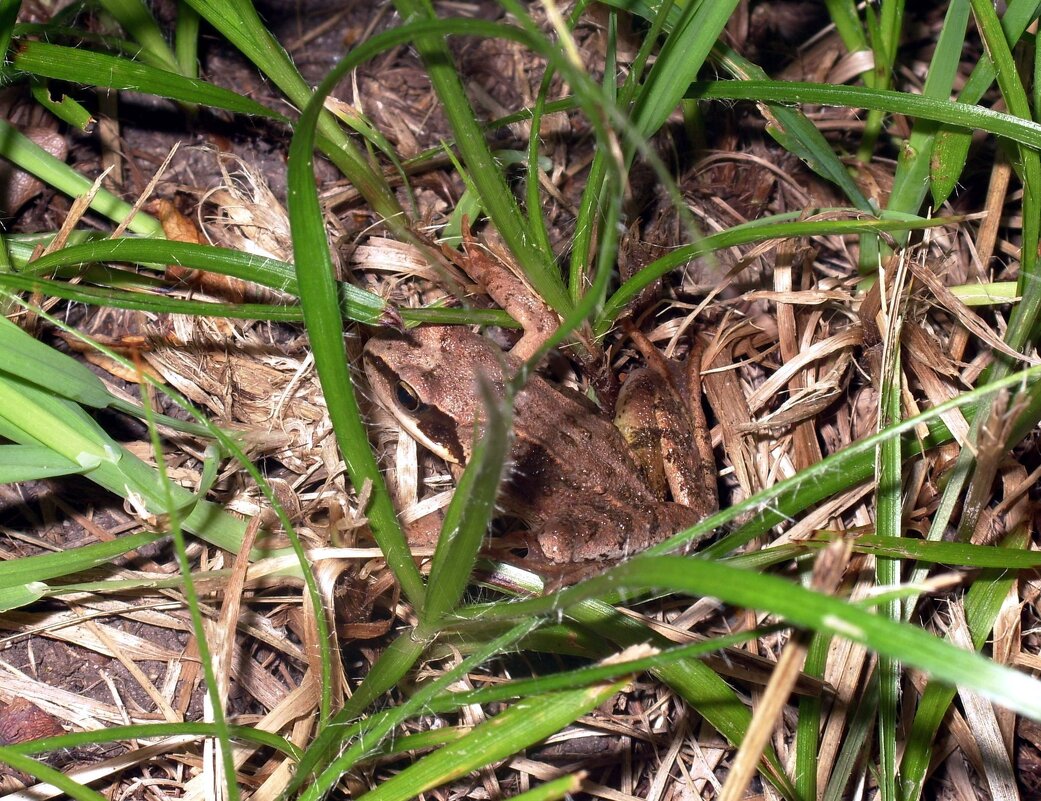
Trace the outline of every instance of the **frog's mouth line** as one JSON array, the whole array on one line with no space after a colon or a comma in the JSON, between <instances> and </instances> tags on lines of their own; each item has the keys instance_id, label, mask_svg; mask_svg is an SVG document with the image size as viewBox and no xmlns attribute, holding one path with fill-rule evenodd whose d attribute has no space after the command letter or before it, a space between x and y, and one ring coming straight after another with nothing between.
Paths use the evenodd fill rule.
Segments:
<instances>
[{"instance_id":1,"label":"frog's mouth line","mask_svg":"<svg viewBox=\"0 0 1041 801\"><path fill-rule=\"evenodd\" d=\"M366 372L370 377L370 386L381 406L390 412L406 432L434 454L451 463L463 464L466 460L464 449L459 439L454 419L436 406L424 402L418 410L413 412L403 408L397 400L394 388L399 380L397 375L381 357L367 352L364 357Z\"/></svg>"}]
</instances>

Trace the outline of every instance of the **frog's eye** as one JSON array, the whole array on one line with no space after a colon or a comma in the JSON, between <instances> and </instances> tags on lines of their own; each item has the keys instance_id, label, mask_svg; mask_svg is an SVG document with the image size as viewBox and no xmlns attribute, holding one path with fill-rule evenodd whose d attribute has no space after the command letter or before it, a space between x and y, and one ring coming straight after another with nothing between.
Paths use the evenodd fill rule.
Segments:
<instances>
[{"instance_id":1,"label":"frog's eye","mask_svg":"<svg viewBox=\"0 0 1041 801\"><path fill-rule=\"evenodd\" d=\"M403 381L398 381L396 389L396 399L399 405L408 412L418 412L424 405L415 389L407 383Z\"/></svg>"}]
</instances>

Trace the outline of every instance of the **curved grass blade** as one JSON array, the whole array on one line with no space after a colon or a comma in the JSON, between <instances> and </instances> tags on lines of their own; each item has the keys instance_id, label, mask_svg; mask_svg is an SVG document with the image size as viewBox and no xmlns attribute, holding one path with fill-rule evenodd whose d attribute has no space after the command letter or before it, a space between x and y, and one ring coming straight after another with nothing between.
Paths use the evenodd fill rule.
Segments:
<instances>
[{"instance_id":1,"label":"curved grass blade","mask_svg":"<svg viewBox=\"0 0 1041 801\"><path fill-rule=\"evenodd\" d=\"M1041 148L1041 125L1027 119L977 106L946 101L890 90L878 90L861 87L780 81L700 81L691 85L687 97L704 99L757 100L785 103L813 104L882 110L930 120L970 130L982 130L1036 149Z\"/></svg>"},{"instance_id":2,"label":"curved grass blade","mask_svg":"<svg viewBox=\"0 0 1041 801\"><path fill-rule=\"evenodd\" d=\"M91 182L22 134L5 120L0 117L0 156L60 191L72 197L88 194L91 189ZM163 237L163 230L158 220L143 212L133 212L132 206L101 188L90 203L90 207L115 222L120 222L134 214L128 226L129 231L145 236Z\"/></svg>"},{"instance_id":3,"label":"curved grass blade","mask_svg":"<svg viewBox=\"0 0 1041 801\"><path fill-rule=\"evenodd\" d=\"M479 432L475 431L475 439L471 458L458 483L446 513L432 563L425 606L422 612L422 623L417 632L422 639L426 627L437 627L443 617L456 607L466 587L478 552L487 532L495 507L500 481L505 468L511 439L510 434L513 397L509 393L502 399L495 397L492 388L482 381L479 386L485 413Z\"/></svg>"},{"instance_id":4,"label":"curved grass blade","mask_svg":"<svg viewBox=\"0 0 1041 801\"><path fill-rule=\"evenodd\" d=\"M302 313L299 307L264 304L227 304L216 301L196 301L149 293L125 291L30 277L12 273L0 273L0 287L16 292L38 292L46 296L59 297L88 304L149 311L157 313L177 313L243 319L296 322L302 319Z\"/></svg>"},{"instance_id":5,"label":"curved grass blade","mask_svg":"<svg viewBox=\"0 0 1041 801\"><path fill-rule=\"evenodd\" d=\"M881 218L831 219L816 221L796 221L804 213L793 212L787 214L755 220L703 238L694 243L676 248L667 255L646 266L619 287L606 302L595 322L594 331L597 336L603 336L626 307L642 290L671 270L697 258L724 248L781 238L823 236L857 233L880 233L892 231L917 230L943 225L949 222L940 218L929 220L912 215L884 213ZM860 215L859 211L848 209L837 209L827 211L829 218L832 213Z\"/></svg>"},{"instance_id":6,"label":"curved grass blade","mask_svg":"<svg viewBox=\"0 0 1041 801\"><path fill-rule=\"evenodd\" d=\"M480 725L466 736L421 759L385 781L361 797L365 801L404 801L482 767L514 755L555 733L605 702L622 689L628 682L620 681L595 685L588 688L534 697L517 702L495 717Z\"/></svg>"},{"instance_id":7,"label":"curved grass blade","mask_svg":"<svg viewBox=\"0 0 1041 801\"><path fill-rule=\"evenodd\" d=\"M119 90L137 91L183 102L224 109L236 113L267 118L287 122L286 117L246 97L210 83L123 58L85 50L40 42L30 41L21 43L13 59L14 68L29 75Z\"/></svg>"},{"instance_id":8,"label":"curved grass blade","mask_svg":"<svg viewBox=\"0 0 1041 801\"><path fill-rule=\"evenodd\" d=\"M0 762L29 775L45 783L38 791L45 794L43 797L53 797L59 794L51 790L48 796L48 785L75 801L108 801L105 796L77 782L62 772L41 761L34 760L15 751L10 746L0 746Z\"/></svg>"},{"instance_id":9,"label":"curved grass blade","mask_svg":"<svg viewBox=\"0 0 1041 801\"><path fill-rule=\"evenodd\" d=\"M169 264L231 276L296 296L299 290L293 265L276 259L213 246L165 240L158 241L132 238L120 238L97 241L71 246L54 251L26 265L22 273L37 273L102 261L120 261L150 266ZM387 302L379 296L342 281L338 291L342 295L344 312L350 319L367 324L379 324L388 308Z\"/></svg>"},{"instance_id":10,"label":"curved grass blade","mask_svg":"<svg viewBox=\"0 0 1041 801\"><path fill-rule=\"evenodd\" d=\"M400 526L381 472L368 443L368 434L358 406L343 340L343 321L313 168L313 151L324 100L353 62L349 56L328 73L303 110L290 146L288 184L288 206L300 299L318 373L339 447L354 487L359 489L368 483L374 489L367 513L372 525L373 533L405 595L417 609L423 609L425 589Z\"/></svg>"},{"instance_id":11,"label":"curved grass blade","mask_svg":"<svg viewBox=\"0 0 1041 801\"><path fill-rule=\"evenodd\" d=\"M601 597L624 588L626 593L641 594L646 591L667 589L700 597L711 597L739 607L770 612L802 628L847 638L881 654L890 656L928 673L946 684L970 688L1009 709L1041 721L1041 681L954 646L914 626L886 618L829 595L818 593L776 576L748 571L699 558L638 556L608 572L551 596L490 607L474 607L473 614L487 620L527 618L531 616L554 616L585 599Z\"/></svg>"}]
</instances>

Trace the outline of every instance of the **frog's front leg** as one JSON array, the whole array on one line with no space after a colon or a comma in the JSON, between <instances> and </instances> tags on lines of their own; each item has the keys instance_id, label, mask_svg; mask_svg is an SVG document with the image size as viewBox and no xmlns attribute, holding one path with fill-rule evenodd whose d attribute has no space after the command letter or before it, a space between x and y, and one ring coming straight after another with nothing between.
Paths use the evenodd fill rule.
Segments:
<instances>
[{"instance_id":1,"label":"frog's front leg","mask_svg":"<svg viewBox=\"0 0 1041 801\"><path fill-rule=\"evenodd\" d=\"M559 325L559 316L541 300L528 284L511 270L509 259L492 246L477 242L469 232L464 237L465 261L461 266L473 280L481 285L492 299L515 320L521 324L524 334L509 352L521 359L527 360L543 345Z\"/></svg>"}]
</instances>

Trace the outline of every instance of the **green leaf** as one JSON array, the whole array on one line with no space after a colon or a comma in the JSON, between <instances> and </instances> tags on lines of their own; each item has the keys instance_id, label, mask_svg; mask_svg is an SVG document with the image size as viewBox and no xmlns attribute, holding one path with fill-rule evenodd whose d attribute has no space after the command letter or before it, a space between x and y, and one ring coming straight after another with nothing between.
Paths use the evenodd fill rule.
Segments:
<instances>
[{"instance_id":1,"label":"green leaf","mask_svg":"<svg viewBox=\"0 0 1041 801\"><path fill-rule=\"evenodd\" d=\"M0 589L7 590L58 577L71 575L109 563L118 556L164 538L166 534L146 531L76 548L66 549L59 552L23 557L13 560L0 562Z\"/></svg>"},{"instance_id":2,"label":"green leaf","mask_svg":"<svg viewBox=\"0 0 1041 801\"><path fill-rule=\"evenodd\" d=\"M179 72L177 60L150 11L141 0L98 0L99 4L116 19L126 32L168 70Z\"/></svg>"},{"instance_id":3,"label":"green leaf","mask_svg":"<svg viewBox=\"0 0 1041 801\"><path fill-rule=\"evenodd\" d=\"M70 400L96 408L105 408L114 400L101 379L82 363L38 341L6 318L0 316L0 353L4 354L0 366L0 372L6 373L20 381L31 383L46 391L56 393Z\"/></svg>"},{"instance_id":4,"label":"green leaf","mask_svg":"<svg viewBox=\"0 0 1041 801\"><path fill-rule=\"evenodd\" d=\"M56 250L28 264L25 272L43 272L101 261L121 261L150 266L169 264L231 276L292 295L299 295L299 290L293 265L276 259L213 246L164 240L159 241L131 238L120 238L89 242ZM345 313L353 320L372 325L381 323L388 308L387 302L376 295L345 282L337 283ZM294 319L299 319L299 312L294 312Z\"/></svg>"},{"instance_id":5,"label":"green leaf","mask_svg":"<svg viewBox=\"0 0 1041 801\"><path fill-rule=\"evenodd\" d=\"M511 756L557 732L606 701L622 688L626 682L616 682L568 692L550 694L519 701L495 717L477 727L468 735L421 759L385 781L361 797L365 801L404 801L480 768Z\"/></svg>"},{"instance_id":6,"label":"green leaf","mask_svg":"<svg viewBox=\"0 0 1041 801\"><path fill-rule=\"evenodd\" d=\"M13 60L15 68L31 75L120 90L138 91L180 101L224 109L237 113L287 121L284 116L246 97L204 81L187 77L128 59L90 51L33 41L22 43Z\"/></svg>"},{"instance_id":7,"label":"green leaf","mask_svg":"<svg viewBox=\"0 0 1041 801\"><path fill-rule=\"evenodd\" d=\"M84 195L91 191L92 183L63 162L50 154L16 129L5 120L0 117L0 156L60 191L72 197ZM132 232L148 236L163 236L162 226L156 219L143 212L134 212L134 207L101 188L93 197L90 207L117 223L133 216L128 227Z\"/></svg>"},{"instance_id":8,"label":"green leaf","mask_svg":"<svg viewBox=\"0 0 1041 801\"><path fill-rule=\"evenodd\" d=\"M485 410L479 432L475 432L474 446L470 460L458 483L446 513L433 560L422 619L425 624L436 626L458 603L468 582L475 559L487 532L495 507L500 481L505 468L511 439L512 397L496 398L487 382L482 381L479 386Z\"/></svg>"},{"instance_id":9,"label":"green leaf","mask_svg":"<svg viewBox=\"0 0 1041 801\"><path fill-rule=\"evenodd\" d=\"M0 484L7 484L37 480L45 478L81 473L88 469L56 454L49 448L36 445L0 445Z\"/></svg>"},{"instance_id":10,"label":"green leaf","mask_svg":"<svg viewBox=\"0 0 1041 801\"><path fill-rule=\"evenodd\" d=\"M639 556L598 577L548 597L495 606L476 607L467 614L487 622L495 620L527 619L533 616L553 616L584 599L599 597L622 590L637 594L652 590L682 592L695 597L711 597L742 608L766 611L779 616L797 626L845 638L924 671L950 685L969 688L1013 711L1041 721L1041 681L952 645L919 628L872 613L838 598L815 592L775 576L748 571L700 558Z\"/></svg>"}]
</instances>

